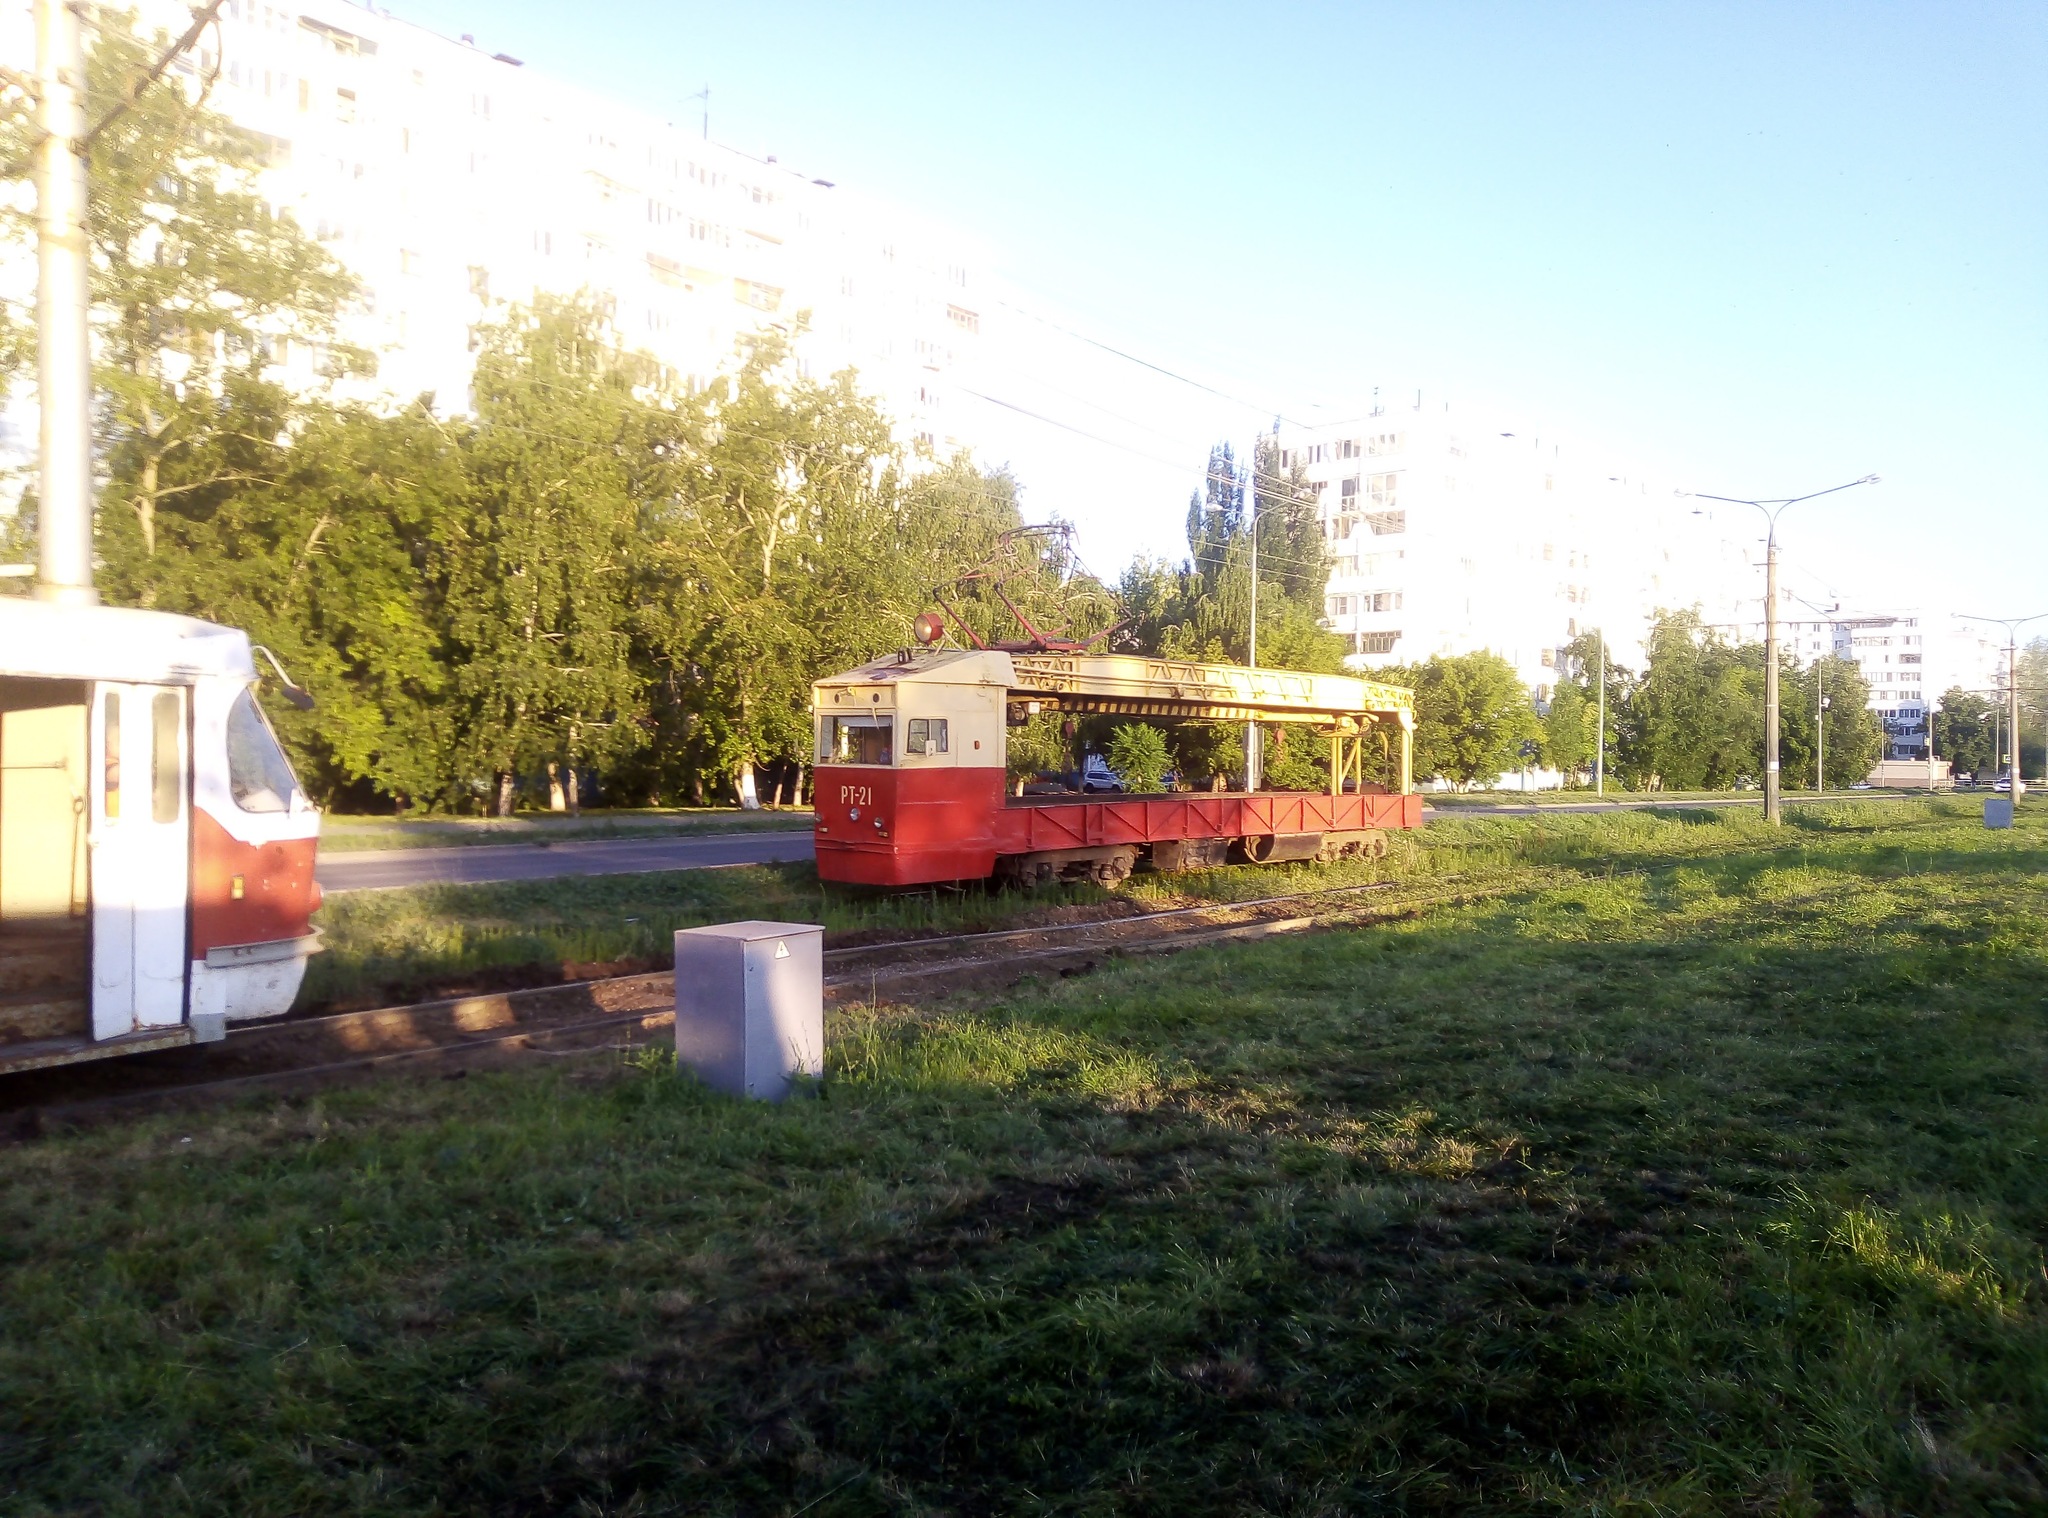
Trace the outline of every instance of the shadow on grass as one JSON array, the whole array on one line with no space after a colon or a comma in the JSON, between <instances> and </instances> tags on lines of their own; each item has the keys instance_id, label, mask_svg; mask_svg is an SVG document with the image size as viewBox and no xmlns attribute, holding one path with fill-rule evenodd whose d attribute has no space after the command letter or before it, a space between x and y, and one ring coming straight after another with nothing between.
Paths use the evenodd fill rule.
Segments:
<instances>
[{"instance_id":1,"label":"shadow on grass","mask_svg":"<svg viewBox=\"0 0 2048 1518\"><path fill-rule=\"evenodd\" d=\"M1388 928L1221 948L1013 991L975 1006L839 1016L820 1098L774 1110L717 1099L646 1057L235 1108L179 1147L177 1117L30 1151L7 1180L0 1394L25 1411L0 1470L31 1503L149 1510L607 1512L1281 1512L1591 1507L2027 1510L2039 1499L2048 1378L2033 1228L2047 1212L2037 957L2017 951L1934 962L1949 990L1930 998L1920 946L1873 952L1847 928L1809 943L1783 868L1684 893L1644 879L1590 880Z\"/></svg>"}]
</instances>

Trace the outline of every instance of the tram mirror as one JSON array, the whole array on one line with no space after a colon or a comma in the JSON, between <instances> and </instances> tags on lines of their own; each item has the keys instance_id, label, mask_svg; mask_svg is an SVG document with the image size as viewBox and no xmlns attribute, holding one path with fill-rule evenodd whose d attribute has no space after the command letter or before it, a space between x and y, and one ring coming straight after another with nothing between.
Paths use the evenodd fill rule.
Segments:
<instances>
[{"instance_id":1,"label":"tram mirror","mask_svg":"<svg viewBox=\"0 0 2048 1518\"><path fill-rule=\"evenodd\" d=\"M310 692L301 687L287 684L283 688L282 693L289 704L302 711L310 711L315 709L316 701Z\"/></svg>"}]
</instances>

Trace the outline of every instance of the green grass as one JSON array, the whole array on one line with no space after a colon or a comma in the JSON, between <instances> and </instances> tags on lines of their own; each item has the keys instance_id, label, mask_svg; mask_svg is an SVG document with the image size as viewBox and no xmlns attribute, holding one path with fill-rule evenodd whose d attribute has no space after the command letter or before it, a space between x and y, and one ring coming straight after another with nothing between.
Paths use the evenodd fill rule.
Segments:
<instances>
[{"instance_id":1,"label":"green grass","mask_svg":"<svg viewBox=\"0 0 2048 1518\"><path fill-rule=\"evenodd\" d=\"M614 838L636 838L761 831L807 830L814 824L809 809L746 811L734 808L661 808L607 811L594 809L573 817L565 814L523 813L510 818L430 818L402 821L387 817L329 815L322 817L321 850L325 853L546 842Z\"/></svg>"},{"instance_id":2,"label":"green grass","mask_svg":"<svg viewBox=\"0 0 2048 1518\"><path fill-rule=\"evenodd\" d=\"M2048 1091L2048 812L1991 835L1966 802L1808 809L1780 832L1719 812L1446 822L1403 870L1525 880L1526 890L1388 926L1201 950L922 1013L885 1006L837 1015L819 1097L771 1109L713 1098L648 1054L556 1060L455 1082L426 1077L130 1120L12 1147L0 1176L0 1506L14 1512L654 1514L2033 1513L2048 1507Z\"/></svg>"},{"instance_id":3,"label":"green grass","mask_svg":"<svg viewBox=\"0 0 2048 1518\"><path fill-rule=\"evenodd\" d=\"M821 923L834 943L948 931L977 931L1102 913L1110 905L1107 893L1087 883L1026 892L978 886L889 893L820 885L809 863L344 893L332 897L317 918L327 951L313 959L298 1003L301 1010L397 1003L457 990L498 987L666 966L676 929L749 917ZM1239 900L1377 879L1490 882L1534 865L1598 866L1609 857L1678 858L1748 840L1763 846L1771 837L1758 814L1704 809L1650 814L1625 811L1571 819L1561 831L1544 818L1441 817L1416 835L1396 838L1396 854L1384 864L1301 865L1135 876L1118 894L1143 909ZM1799 808L1791 817L1792 837L1837 825L1866 829L1881 820L1938 817L1961 823L1979 814L1967 800L1858 802Z\"/></svg>"}]
</instances>

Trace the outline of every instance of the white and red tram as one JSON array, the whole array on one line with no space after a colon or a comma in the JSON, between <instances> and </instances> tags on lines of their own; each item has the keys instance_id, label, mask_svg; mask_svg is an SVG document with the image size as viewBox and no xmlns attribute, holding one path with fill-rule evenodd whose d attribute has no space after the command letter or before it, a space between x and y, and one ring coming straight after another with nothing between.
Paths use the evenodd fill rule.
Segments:
<instances>
[{"instance_id":1,"label":"white and red tram","mask_svg":"<svg viewBox=\"0 0 2048 1518\"><path fill-rule=\"evenodd\" d=\"M1412 692L1356 678L1078 651L919 648L891 655L814 685L816 856L821 879L879 886L906 886L1008 875L1028 879L1087 876L1113 885L1141 862L1161 870L1385 852L1387 831L1421 826L1422 798L1411 791ZM1146 796L1012 796L1005 777L1008 728L1041 712L1297 725L1328 739L1330 759L1328 791L1195 791ZM1398 757L1398 789L1386 790L1364 779L1366 747L1383 738Z\"/></svg>"},{"instance_id":2,"label":"white and red tram","mask_svg":"<svg viewBox=\"0 0 2048 1518\"><path fill-rule=\"evenodd\" d=\"M0 597L0 1071L34 1068L221 1037L230 1022L279 1015L290 1008L319 937L309 919L321 900L314 873L319 823L256 701L253 648L243 631L159 612L49 603Z\"/></svg>"}]
</instances>

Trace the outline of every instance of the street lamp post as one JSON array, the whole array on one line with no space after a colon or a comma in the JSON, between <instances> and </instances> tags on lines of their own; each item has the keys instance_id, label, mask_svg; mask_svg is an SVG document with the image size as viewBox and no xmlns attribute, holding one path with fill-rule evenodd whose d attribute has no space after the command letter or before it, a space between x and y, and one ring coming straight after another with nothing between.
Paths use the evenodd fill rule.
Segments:
<instances>
[{"instance_id":1,"label":"street lamp post","mask_svg":"<svg viewBox=\"0 0 2048 1518\"><path fill-rule=\"evenodd\" d=\"M2006 734L2011 748L2008 777L2008 791L2011 803L2016 811L2024 789L2020 773L2019 756L2020 752L2019 691L2016 672L2017 630L2030 622L2048 618L2048 612L2024 617L2005 618L1966 614L1963 619L1985 621L2004 626L2008 633L2006 687L2008 706L2006 721Z\"/></svg>"},{"instance_id":2,"label":"street lamp post","mask_svg":"<svg viewBox=\"0 0 2048 1518\"><path fill-rule=\"evenodd\" d=\"M1879 476L1872 474L1844 484L1793 498L1752 499L1723 497L1693 492L1678 492L1698 499L1753 506L1764 514L1768 526L1767 539L1765 618L1766 622L1764 811L1767 821L1774 825L1781 823L1780 710L1777 627L1778 565L1776 526L1778 516L1791 505L1860 485L1879 483Z\"/></svg>"},{"instance_id":3,"label":"street lamp post","mask_svg":"<svg viewBox=\"0 0 2048 1518\"><path fill-rule=\"evenodd\" d=\"M1825 736L1825 715L1831 707L1831 698L1823 694L1818 697L1817 708L1816 741L1816 791L1824 795L1825 789L1824 752ZM1824 680L1824 673L1819 676Z\"/></svg>"}]
</instances>

